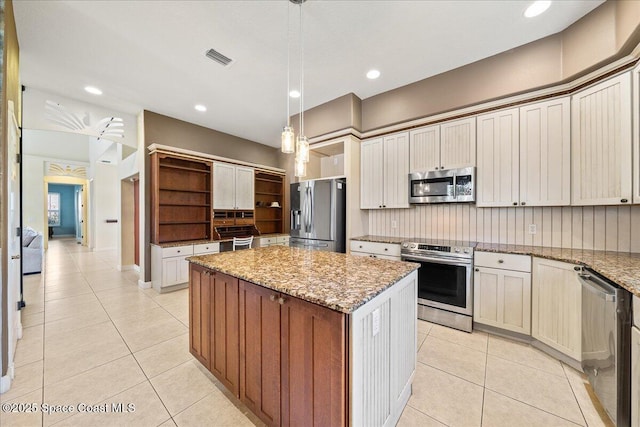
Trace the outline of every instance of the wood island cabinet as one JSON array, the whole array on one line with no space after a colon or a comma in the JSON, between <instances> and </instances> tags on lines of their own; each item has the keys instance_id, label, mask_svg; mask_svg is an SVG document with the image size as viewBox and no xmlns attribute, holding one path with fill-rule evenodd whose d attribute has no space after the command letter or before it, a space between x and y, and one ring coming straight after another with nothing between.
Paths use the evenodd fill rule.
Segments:
<instances>
[{"instance_id":1,"label":"wood island cabinet","mask_svg":"<svg viewBox=\"0 0 640 427\"><path fill-rule=\"evenodd\" d=\"M231 276L196 265L191 264L190 297L189 311L190 321L190 352L215 376L233 393L237 396L239 389L239 345L238 336L239 324L238 311L239 307L238 292L238 279Z\"/></svg>"},{"instance_id":2,"label":"wood island cabinet","mask_svg":"<svg viewBox=\"0 0 640 427\"><path fill-rule=\"evenodd\" d=\"M303 425L347 425L348 410L347 405L347 339L345 314L241 280L195 264L190 265L190 352L255 414L268 425L298 426Z\"/></svg>"}]
</instances>

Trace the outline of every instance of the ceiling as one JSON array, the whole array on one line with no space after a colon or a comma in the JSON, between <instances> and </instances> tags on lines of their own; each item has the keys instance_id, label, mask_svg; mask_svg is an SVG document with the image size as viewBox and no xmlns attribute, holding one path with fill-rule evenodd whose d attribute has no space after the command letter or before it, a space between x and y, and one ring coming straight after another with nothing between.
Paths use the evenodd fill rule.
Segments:
<instances>
[{"instance_id":1,"label":"ceiling","mask_svg":"<svg viewBox=\"0 0 640 427\"><path fill-rule=\"evenodd\" d=\"M279 145L279 135L287 115L287 14L290 13L291 55L291 88L298 88L299 74L298 34L299 8L285 1L35 1L19 0L14 5L20 49L21 80L24 85L131 114L146 109L275 147ZM304 109L310 108L352 92L363 99L487 57L561 31L604 1L555 1L546 13L531 20L522 15L530 1L366 1L309 0L303 5L304 25ZM229 67L223 67L204 56L210 47L235 60ZM91 95L82 90L87 84L102 88L103 96ZM369 80L364 76L370 68L378 68L382 74L378 80ZM197 103L207 105L208 111L203 113L193 110ZM298 100L290 100L291 115L298 111Z\"/></svg>"}]
</instances>

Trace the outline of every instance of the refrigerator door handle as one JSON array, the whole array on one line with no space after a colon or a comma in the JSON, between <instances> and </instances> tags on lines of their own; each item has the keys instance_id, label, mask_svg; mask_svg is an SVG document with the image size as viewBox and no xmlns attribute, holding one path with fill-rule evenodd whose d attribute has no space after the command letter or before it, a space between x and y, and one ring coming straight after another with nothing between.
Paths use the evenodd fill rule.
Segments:
<instances>
[{"instance_id":1,"label":"refrigerator door handle","mask_svg":"<svg viewBox=\"0 0 640 427\"><path fill-rule=\"evenodd\" d=\"M309 228L308 232L312 232L311 227L312 229L314 223L313 220L314 199L313 201L314 192L309 187Z\"/></svg>"}]
</instances>

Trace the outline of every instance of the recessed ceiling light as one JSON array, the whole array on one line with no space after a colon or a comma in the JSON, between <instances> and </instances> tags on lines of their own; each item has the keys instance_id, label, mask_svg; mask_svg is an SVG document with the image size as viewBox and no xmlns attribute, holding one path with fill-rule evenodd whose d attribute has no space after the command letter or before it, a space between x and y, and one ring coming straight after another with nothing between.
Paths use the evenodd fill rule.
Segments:
<instances>
[{"instance_id":1,"label":"recessed ceiling light","mask_svg":"<svg viewBox=\"0 0 640 427\"><path fill-rule=\"evenodd\" d=\"M197 111L202 112L206 112L207 110L206 106L205 106L201 104L198 104L194 107Z\"/></svg>"},{"instance_id":2,"label":"recessed ceiling light","mask_svg":"<svg viewBox=\"0 0 640 427\"><path fill-rule=\"evenodd\" d=\"M301 94L300 93L300 92L296 90L292 90L289 92L289 96L292 98L299 98Z\"/></svg>"},{"instance_id":3,"label":"recessed ceiling light","mask_svg":"<svg viewBox=\"0 0 640 427\"><path fill-rule=\"evenodd\" d=\"M87 86L83 89L85 89L85 91L91 94L98 95L102 95L103 92L99 89L95 87L91 86Z\"/></svg>"},{"instance_id":4,"label":"recessed ceiling light","mask_svg":"<svg viewBox=\"0 0 640 427\"><path fill-rule=\"evenodd\" d=\"M368 79L376 79L380 76L381 72L375 69L371 69L373 70L368 71L366 75Z\"/></svg>"},{"instance_id":5,"label":"recessed ceiling light","mask_svg":"<svg viewBox=\"0 0 640 427\"><path fill-rule=\"evenodd\" d=\"M530 18L537 16L543 13L549 8L551 4L551 0L539 0L534 2L525 10L524 15L525 17Z\"/></svg>"}]
</instances>

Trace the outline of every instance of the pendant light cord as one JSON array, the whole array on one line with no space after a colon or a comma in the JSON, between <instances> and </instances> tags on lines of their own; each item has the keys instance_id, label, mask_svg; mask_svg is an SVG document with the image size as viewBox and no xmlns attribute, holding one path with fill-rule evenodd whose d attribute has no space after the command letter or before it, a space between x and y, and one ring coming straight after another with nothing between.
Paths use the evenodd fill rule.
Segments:
<instances>
[{"instance_id":1,"label":"pendant light cord","mask_svg":"<svg viewBox=\"0 0 640 427\"><path fill-rule=\"evenodd\" d=\"M299 6L300 26L300 42L301 46L300 53L300 113L300 136L304 136L304 112L303 108L304 102L304 41L303 22L302 5L302 1Z\"/></svg>"},{"instance_id":2,"label":"pendant light cord","mask_svg":"<svg viewBox=\"0 0 640 427\"><path fill-rule=\"evenodd\" d=\"M289 2L287 2L287 32L286 36L287 42L287 91L286 95L287 105L287 127L290 127L290 13Z\"/></svg>"}]
</instances>

